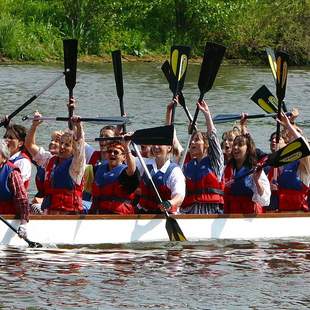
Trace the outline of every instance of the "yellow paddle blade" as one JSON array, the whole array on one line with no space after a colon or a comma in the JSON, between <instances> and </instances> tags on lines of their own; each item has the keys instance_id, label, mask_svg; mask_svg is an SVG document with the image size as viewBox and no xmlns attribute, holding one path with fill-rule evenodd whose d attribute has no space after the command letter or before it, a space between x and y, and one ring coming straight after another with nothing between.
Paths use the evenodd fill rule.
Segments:
<instances>
[{"instance_id":1,"label":"yellow paddle blade","mask_svg":"<svg viewBox=\"0 0 310 310\"><path fill-rule=\"evenodd\" d=\"M284 88L286 83L287 77L287 68L288 70L287 66L287 62L284 62L283 65L282 79L281 88Z\"/></svg>"},{"instance_id":2,"label":"yellow paddle blade","mask_svg":"<svg viewBox=\"0 0 310 310\"><path fill-rule=\"evenodd\" d=\"M285 147L281 153L280 157L281 156L283 156L301 147L301 142L299 141L295 141Z\"/></svg>"},{"instance_id":3,"label":"yellow paddle blade","mask_svg":"<svg viewBox=\"0 0 310 310\"><path fill-rule=\"evenodd\" d=\"M178 78L179 82L185 73L187 68L188 60L187 55L183 54L181 55L180 64L180 69Z\"/></svg>"},{"instance_id":4,"label":"yellow paddle blade","mask_svg":"<svg viewBox=\"0 0 310 310\"><path fill-rule=\"evenodd\" d=\"M177 75L178 63L179 52L176 48L172 53L171 58L171 65L173 72L175 76Z\"/></svg>"},{"instance_id":5,"label":"yellow paddle blade","mask_svg":"<svg viewBox=\"0 0 310 310\"><path fill-rule=\"evenodd\" d=\"M258 98L258 103L261 108L268 113L272 113L276 112L273 110L275 109L271 107L270 104L269 104L264 100L261 98L259 100Z\"/></svg>"}]
</instances>

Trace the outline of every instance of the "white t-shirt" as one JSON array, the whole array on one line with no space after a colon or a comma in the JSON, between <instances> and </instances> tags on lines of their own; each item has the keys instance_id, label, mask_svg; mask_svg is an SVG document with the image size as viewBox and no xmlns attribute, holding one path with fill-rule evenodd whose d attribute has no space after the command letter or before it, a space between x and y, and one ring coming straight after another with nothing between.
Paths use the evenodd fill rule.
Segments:
<instances>
[{"instance_id":1,"label":"white t-shirt","mask_svg":"<svg viewBox=\"0 0 310 310\"><path fill-rule=\"evenodd\" d=\"M14 162L14 165L18 167L21 173L22 178L23 182L30 180L31 176L31 168L32 168L30 160L26 158L22 158L17 160ZM21 153L20 151L16 153L9 158L10 161L14 161L20 154Z\"/></svg>"}]
</instances>

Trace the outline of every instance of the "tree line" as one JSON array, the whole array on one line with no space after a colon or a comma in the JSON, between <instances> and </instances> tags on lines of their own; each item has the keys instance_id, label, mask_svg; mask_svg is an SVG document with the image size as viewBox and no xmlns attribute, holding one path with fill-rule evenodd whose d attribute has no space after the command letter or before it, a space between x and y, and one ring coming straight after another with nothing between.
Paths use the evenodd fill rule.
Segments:
<instances>
[{"instance_id":1,"label":"tree line","mask_svg":"<svg viewBox=\"0 0 310 310\"><path fill-rule=\"evenodd\" d=\"M79 54L84 55L96 55L100 56L108 54L115 49L121 49L124 54L139 56L168 54L172 44L190 45L194 56L200 56L206 41L218 42L228 47L226 57L232 59L243 59L254 62L259 62L265 58L264 47L268 46L285 50L290 54L292 64L298 64L302 65L310 63L310 0L292 0L204 0L0 0L0 54L4 57L14 60L23 60L46 61L57 60L62 57L62 38L77 38L79 42Z\"/></svg>"}]
</instances>

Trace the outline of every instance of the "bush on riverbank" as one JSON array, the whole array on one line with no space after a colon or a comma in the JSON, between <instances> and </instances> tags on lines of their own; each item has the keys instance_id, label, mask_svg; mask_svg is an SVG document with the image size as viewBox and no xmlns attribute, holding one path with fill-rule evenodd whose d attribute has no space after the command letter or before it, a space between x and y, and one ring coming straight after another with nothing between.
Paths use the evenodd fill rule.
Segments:
<instances>
[{"instance_id":1,"label":"bush on riverbank","mask_svg":"<svg viewBox=\"0 0 310 310\"><path fill-rule=\"evenodd\" d=\"M265 60L264 47L270 46L287 50L291 56L292 62L296 64L310 64L310 37L308 27L310 23L310 0L293 1L289 0L217 0L124 0L120 1L102 0L2 0L0 4L0 52L3 56L16 60L32 60L45 61L62 58L62 38L73 37L79 39L80 55L101 55L110 54L111 50L119 48L126 54L138 56L160 54L167 54L172 43L192 45L194 55L201 55L204 45L207 40L225 44L228 48L226 56L233 59L238 58L254 61Z\"/></svg>"}]
</instances>

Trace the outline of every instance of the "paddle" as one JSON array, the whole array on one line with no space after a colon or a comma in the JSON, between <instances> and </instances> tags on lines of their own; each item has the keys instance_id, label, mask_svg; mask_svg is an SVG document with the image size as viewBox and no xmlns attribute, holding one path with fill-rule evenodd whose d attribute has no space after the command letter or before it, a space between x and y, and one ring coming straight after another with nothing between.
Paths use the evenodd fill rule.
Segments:
<instances>
[{"instance_id":1,"label":"paddle","mask_svg":"<svg viewBox=\"0 0 310 310\"><path fill-rule=\"evenodd\" d=\"M304 137L301 137L288 144L284 147L275 152L268 155L264 161L263 165L261 167L263 168L267 166L271 166L275 168L282 166L310 155L310 150L309 146ZM235 181L243 178L255 172L257 168L255 167L249 171L245 174L234 179Z\"/></svg>"},{"instance_id":2,"label":"paddle","mask_svg":"<svg viewBox=\"0 0 310 310\"><path fill-rule=\"evenodd\" d=\"M189 55L190 53L190 47L186 46L172 46L170 56L170 81L169 85L173 93L173 100L183 88L187 69ZM173 105L171 117L171 124L175 123L174 122L175 109L175 105Z\"/></svg>"},{"instance_id":3,"label":"paddle","mask_svg":"<svg viewBox=\"0 0 310 310\"><path fill-rule=\"evenodd\" d=\"M122 67L121 56L121 52L120 50L116 50L112 52L112 58L114 73L115 81L116 85L117 95L119 99L119 101L121 116L125 116L123 100L123 96L124 92L123 87L123 80ZM123 126L123 132L126 132L126 127L124 123Z\"/></svg>"},{"instance_id":4,"label":"paddle","mask_svg":"<svg viewBox=\"0 0 310 310\"><path fill-rule=\"evenodd\" d=\"M268 47L264 50L266 51L269 63L272 73L275 82L276 84L276 78L277 66L275 54L273 49L269 47Z\"/></svg>"},{"instance_id":5,"label":"paddle","mask_svg":"<svg viewBox=\"0 0 310 310\"><path fill-rule=\"evenodd\" d=\"M22 237L18 236L27 242L29 246L29 247L34 248L39 248L43 247L42 244L41 244L37 242L30 241L27 237ZM4 223L12 230L18 235L18 232L16 228L14 227L6 220L1 216L0 215L0 220Z\"/></svg>"},{"instance_id":6,"label":"paddle","mask_svg":"<svg viewBox=\"0 0 310 310\"><path fill-rule=\"evenodd\" d=\"M277 72L276 79L276 93L278 101L278 112L277 110L278 115L278 119L282 119L281 118L282 103L285 96L286 87L287 81L287 73L288 67L287 69L287 64L289 57L289 55L283 52L280 51L276 53ZM280 126L281 126L279 122L277 122L276 139L276 143L279 143L280 137Z\"/></svg>"},{"instance_id":7,"label":"paddle","mask_svg":"<svg viewBox=\"0 0 310 310\"><path fill-rule=\"evenodd\" d=\"M169 84L169 87L172 92L173 92L170 81L171 81L170 66L169 62L166 60L161 67L162 71L164 74ZM179 104L181 105L185 112L187 117L191 123L193 119L186 105L184 96L183 95L182 91L179 91L179 95L178 99Z\"/></svg>"},{"instance_id":8,"label":"paddle","mask_svg":"<svg viewBox=\"0 0 310 310\"><path fill-rule=\"evenodd\" d=\"M65 75L62 73L49 83L46 86L36 93L29 99L18 108L12 113L9 116L8 114L7 120L9 121L20 112L23 110L41 95L48 89L52 86ZM7 122L6 121L2 121L1 123L0 121L0 127L4 126Z\"/></svg>"},{"instance_id":9,"label":"paddle","mask_svg":"<svg viewBox=\"0 0 310 310\"><path fill-rule=\"evenodd\" d=\"M125 139L126 140L130 140L136 144L155 145L172 145L173 141L174 129L174 125L167 125L169 126L153 127L154 128L141 129L134 132L133 135L124 137L120 136L116 137L103 137L95 138L94 142L95 141L112 141Z\"/></svg>"},{"instance_id":10,"label":"paddle","mask_svg":"<svg viewBox=\"0 0 310 310\"><path fill-rule=\"evenodd\" d=\"M252 96L250 99L255 102L258 106L266 112L269 113L278 113L278 101L264 84L263 86L258 89Z\"/></svg>"},{"instance_id":11,"label":"paddle","mask_svg":"<svg viewBox=\"0 0 310 310\"><path fill-rule=\"evenodd\" d=\"M201 66L199 78L198 83L198 87L200 91L198 102L202 101L205 94L207 92L212 88L214 82L225 53L226 47L215 43L207 42L205 47L203 59ZM180 166L183 167L185 160L189 147L192 136L196 123L199 111L199 109L197 106L195 113L189 132L189 137L184 152L180 161Z\"/></svg>"},{"instance_id":12,"label":"paddle","mask_svg":"<svg viewBox=\"0 0 310 310\"><path fill-rule=\"evenodd\" d=\"M121 117L80 117L80 121L84 122L88 122L103 123L109 125L122 125L126 123L127 122L127 118ZM52 121L70 121L69 117L32 117L24 116L22 119L23 121L28 120L33 120Z\"/></svg>"},{"instance_id":13,"label":"paddle","mask_svg":"<svg viewBox=\"0 0 310 310\"><path fill-rule=\"evenodd\" d=\"M213 122L216 124L228 122L242 119L240 114L218 114L220 115L216 115L213 119ZM277 117L277 114L275 113L271 114L258 114L248 115L247 114L246 119L253 119L271 117ZM290 114L292 113L287 113L287 115Z\"/></svg>"},{"instance_id":14,"label":"paddle","mask_svg":"<svg viewBox=\"0 0 310 310\"><path fill-rule=\"evenodd\" d=\"M166 218L166 225L165 225L169 238L170 241L185 241L187 240L180 227L176 220L165 210L164 212L163 212ZM159 203L162 203L163 201L154 183L151 175L137 146L134 142L133 147L137 155L145 173L150 182L150 184L155 192L158 199Z\"/></svg>"},{"instance_id":15,"label":"paddle","mask_svg":"<svg viewBox=\"0 0 310 310\"><path fill-rule=\"evenodd\" d=\"M65 82L67 87L69 91L69 100L73 98L73 90L75 86L76 82L76 78L77 56L77 47L78 41L75 39L65 39L67 40L63 40L64 54L64 60L65 78ZM73 112L74 108L73 106L68 106L68 115L69 119L73 116ZM72 124L70 120L68 123L68 127L72 130Z\"/></svg>"}]
</instances>

